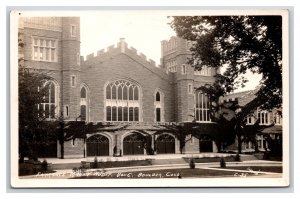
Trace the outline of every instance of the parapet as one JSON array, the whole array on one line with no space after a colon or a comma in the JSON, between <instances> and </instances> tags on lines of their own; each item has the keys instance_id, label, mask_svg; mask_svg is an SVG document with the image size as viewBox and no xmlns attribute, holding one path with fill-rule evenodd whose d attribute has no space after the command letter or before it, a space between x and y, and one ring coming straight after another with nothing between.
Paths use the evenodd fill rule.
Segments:
<instances>
[{"instance_id":1,"label":"parapet","mask_svg":"<svg viewBox=\"0 0 300 199\"><path fill-rule=\"evenodd\" d=\"M128 48L128 44L126 43L124 38L120 38L120 41L116 44L118 45L113 45L109 46L105 49L98 50L96 54L94 53L87 55L85 61L87 61L95 58L104 56L110 53L120 52L128 55L135 58L138 61L145 65L145 64L148 65L155 70L158 69L160 73L164 73L167 74L165 70L161 68L161 66L156 64L156 63L154 60L150 59L148 59L146 55L142 53L137 51L136 49L132 47Z\"/></svg>"}]
</instances>

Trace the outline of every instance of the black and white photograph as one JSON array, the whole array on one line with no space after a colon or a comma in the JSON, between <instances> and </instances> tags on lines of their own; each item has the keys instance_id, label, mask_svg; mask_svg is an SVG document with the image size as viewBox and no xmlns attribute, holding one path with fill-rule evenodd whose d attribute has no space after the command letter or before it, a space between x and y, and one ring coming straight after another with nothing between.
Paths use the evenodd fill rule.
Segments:
<instances>
[{"instance_id":1,"label":"black and white photograph","mask_svg":"<svg viewBox=\"0 0 300 199\"><path fill-rule=\"evenodd\" d=\"M63 187L285 187L290 185L289 144L289 27L288 10L257 10L113 10L91 11L28 11L16 10L10 13L11 127L11 186L16 188Z\"/></svg>"}]
</instances>

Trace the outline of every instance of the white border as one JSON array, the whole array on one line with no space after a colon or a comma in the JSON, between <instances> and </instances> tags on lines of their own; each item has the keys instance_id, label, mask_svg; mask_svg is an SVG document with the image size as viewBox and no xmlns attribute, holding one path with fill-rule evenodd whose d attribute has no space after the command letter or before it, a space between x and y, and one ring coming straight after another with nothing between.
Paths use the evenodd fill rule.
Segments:
<instances>
[{"instance_id":1,"label":"white border","mask_svg":"<svg viewBox=\"0 0 300 199\"><path fill-rule=\"evenodd\" d=\"M289 186L289 180L289 117L284 117L283 120L283 145L284 149L283 162L283 177L279 179L259 178L225 178L185 179L155 179L140 180L122 179L123 180L114 179L110 180L106 179L92 180L48 179L43 179L23 180L18 178L17 159L18 161L18 139L16 139L18 122L18 115L17 111L18 105L17 84L18 86L17 71L17 60L15 55L17 55L17 49L11 48L11 75L10 79L11 89L11 158L11 185L14 187L99 187L100 184L103 187L247 187L251 186L260 187L272 187ZM289 52L288 12L285 10L200 10L192 10L188 11L176 10L177 11L168 10L160 11L156 10L137 10L136 12L150 12L154 14L157 12L164 12L170 15L236 15L240 14L255 15L268 15L281 14L283 17L283 74L283 83L284 87L283 92L283 115L288 116L289 114ZM76 12L69 11L65 12L60 11L26 12L22 12L22 16L42 16L59 15L61 16L76 15ZM11 17L11 25L10 29L11 43L11 47L16 46L17 46L17 34L11 34L17 31L17 27L18 12L12 12ZM91 14L91 11L82 11L86 14Z\"/></svg>"}]
</instances>

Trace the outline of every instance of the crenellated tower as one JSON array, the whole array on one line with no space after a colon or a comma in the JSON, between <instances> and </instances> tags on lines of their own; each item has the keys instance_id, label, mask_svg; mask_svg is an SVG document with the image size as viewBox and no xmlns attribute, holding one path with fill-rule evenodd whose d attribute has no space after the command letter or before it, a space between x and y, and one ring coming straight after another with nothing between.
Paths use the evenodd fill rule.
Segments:
<instances>
[{"instance_id":1,"label":"crenellated tower","mask_svg":"<svg viewBox=\"0 0 300 199\"><path fill-rule=\"evenodd\" d=\"M167 71L173 74L174 90L174 95L175 107L174 105L175 120L178 122L188 122L192 121L195 117L195 92L194 88L199 87L206 84L212 84L214 80L214 75L216 74L215 69L203 67L202 71L195 71L191 66L187 64L188 59L191 55L190 48L193 43L187 40L173 36L169 40L165 40L161 42L161 50L162 54L161 63L161 67Z\"/></svg>"}]
</instances>

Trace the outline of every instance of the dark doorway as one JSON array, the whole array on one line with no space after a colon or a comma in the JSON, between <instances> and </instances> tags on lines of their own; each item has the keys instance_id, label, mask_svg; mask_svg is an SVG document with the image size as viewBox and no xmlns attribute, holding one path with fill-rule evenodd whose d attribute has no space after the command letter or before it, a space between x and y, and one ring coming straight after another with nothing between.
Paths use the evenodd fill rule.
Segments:
<instances>
[{"instance_id":1,"label":"dark doorway","mask_svg":"<svg viewBox=\"0 0 300 199\"><path fill-rule=\"evenodd\" d=\"M133 134L126 136L123 141L123 154L126 155L135 155L144 154L144 148L145 140L144 136L138 133L133 133Z\"/></svg>"},{"instance_id":2,"label":"dark doorway","mask_svg":"<svg viewBox=\"0 0 300 199\"><path fill-rule=\"evenodd\" d=\"M95 135L90 137L89 137L86 142L87 146L87 156L109 156L109 142L108 138L102 135Z\"/></svg>"},{"instance_id":3,"label":"dark doorway","mask_svg":"<svg viewBox=\"0 0 300 199\"><path fill-rule=\"evenodd\" d=\"M175 153L175 141L174 137L171 136L167 134L163 134L158 137L156 142L157 146L157 154L166 154Z\"/></svg>"}]
</instances>

